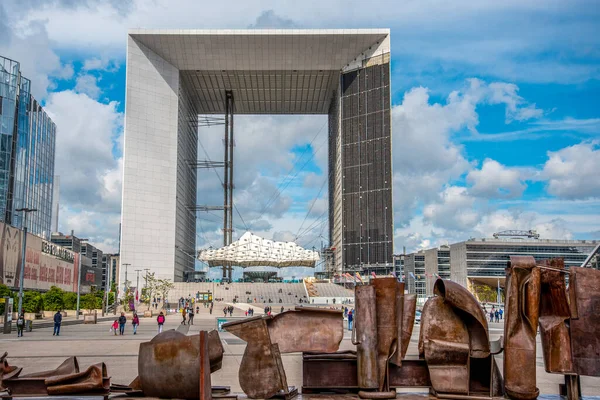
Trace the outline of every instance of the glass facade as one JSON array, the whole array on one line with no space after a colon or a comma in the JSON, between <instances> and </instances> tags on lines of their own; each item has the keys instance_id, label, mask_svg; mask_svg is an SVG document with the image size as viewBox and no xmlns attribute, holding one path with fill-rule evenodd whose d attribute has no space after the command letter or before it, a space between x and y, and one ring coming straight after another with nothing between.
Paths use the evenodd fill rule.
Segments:
<instances>
[{"instance_id":1,"label":"glass facade","mask_svg":"<svg viewBox=\"0 0 600 400\"><path fill-rule=\"evenodd\" d=\"M527 243L507 242L501 243L475 242L466 244L466 264L468 277L504 277L506 267L511 255L531 255L538 261L554 258L563 258L565 263L565 267L576 266L580 266L594 248L594 244L585 244L581 242L573 241L556 241L547 243Z\"/></svg>"},{"instance_id":2,"label":"glass facade","mask_svg":"<svg viewBox=\"0 0 600 400\"><path fill-rule=\"evenodd\" d=\"M15 211L20 208L32 208L38 211L28 214L27 227L30 232L46 239L50 239L51 227L56 127L38 102L31 94L31 82L20 74L20 63L0 56L0 219L18 228L23 228L22 214Z\"/></svg>"}]
</instances>

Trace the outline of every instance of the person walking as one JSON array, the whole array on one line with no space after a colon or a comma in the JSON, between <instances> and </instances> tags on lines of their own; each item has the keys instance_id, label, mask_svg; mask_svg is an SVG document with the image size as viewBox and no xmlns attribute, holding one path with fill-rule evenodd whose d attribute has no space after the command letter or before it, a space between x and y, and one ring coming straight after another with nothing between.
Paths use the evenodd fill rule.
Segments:
<instances>
[{"instance_id":1,"label":"person walking","mask_svg":"<svg viewBox=\"0 0 600 400\"><path fill-rule=\"evenodd\" d=\"M503 314L503 310L501 309L499 309L499 314L500 320L502 320Z\"/></svg>"},{"instance_id":2,"label":"person walking","mask_svg":"<svg viewBox=\"0 0 600 400\"><path fill-rule=\"evenodd\" d=\"M227 315L228 310L227 307L225 307L223 308L224 316L225 318Z\"/></svg>"},{"instance_id":3,"label":"person walking","mask_svg":"<svg viewBox=\"0 0 600 400\"><path fill-rule=\"evenodd\" d=\"M139 318L137 314L137 313L134 312L133 318L132 320L133 330L133 334L136 335L137 333L137 328L139 325Z\"/></svg>"},{"instance_id":4,"label":"person walking","mask_svg":"<svg viewBox=\"0 0 600 400\"><path fill-rule=\"evenodd\" d=\"M53 319L54 321L54 330L53 335L59 336L60 332L60 329L62 321L62 315L60 311L60 310L56 312Z\"/></svg>"},{"instance_id":5,"label":"person walking","mask_svg":"<svg viewBox=\"0 0 600 400\"><path fill-rule=\"evenodd\" d=\"M17 321L17 327L18 337L22 337L23 335L23 331L25 324L25 322L24 313L22 313L18 316Z\"/></svg>"},{"instance_id":6,"label":"person walking","mask_svg":"<svg viewBox=\"0 0 600 400\"><path fill-rule=\"evenodd\" d=\"M353 318L353 313L351 309L348 313L348 330L350 331L352 330Z\"/></svg>"},{"instance_id":7,"label":"person walking","mask_svg":"<svg viewBox=\"0 0 600 400\"><path fill-rule=\"evenodd\" d=\"M499 312L497 309L495 312L495 322L498 323L499 321Z\"/></svg>"},{"instance_id":8,"label":"person walking","mask_svg":"<svg viewBox=\"0 0 600 400\"><path fill-rule=\"evenodd\" d=\"M181 310L182 320L181 324L185 325L186 323L186 316L187 312L185 308L182 308Z\"/></svg>"},{"instance_id":9,"label":"person walking","mask_svg":"<svg viewBox=\"0 0 600 400\"><path fill-rule=\"evenodd\" d=\"M189 308L188 320L189 320L188 324L191 325L193 325L194 313L193 306Z\"/></svg>"},{"instance_id":10,"label":"person walking","mask_svg":"<svg viewBox=\"0 0 600 400\"><path fill-rule=\"evenodd\" d=\"M119 333L120 335L124 335L125 327L127 318L126 317L124 312L122 312L121 315L118 320L119 324Z\"/></svg>"},{"instance_id":11,"label":"person walking","mask_svg":"<svg viewBox=\"0 0 600 400\"><path fill-rule=\"evenodd\" d=\"M158 333L161 333L165 322L165 317L162 311L161 311L157 318L158 328Z\"/></svg>"},{"instance_id":12,"label":"person walking","mask_svg":"<svg viewBox=\"0 0 600 400\"><path fill-rule=\"evenodd\" d=\"M213 315L212 314L213 310L213 304L212 301L210 305L209 314Z\"/></svg>"},{"instance_id":13,"label":"person walking","mask_svg":"<svg viewBox=\"0 0 600 400\"><path fill-rule=\"evenodd\" d=\"M493 322L494 316L494 310L491 310L489 315L490 317L490 322Z\"/></svg>"},{"instance_id":14,"label":"person walking","mask_svg":"<svg viewBox=\"0 0 600 400\"><path fill-rule=\"evenodd\" d=\"M117 336L117 331L119 327L118 320L119 319L116 319L111 326L111 330L113 331L115 336Z\"/></svg>"}]
</instances>

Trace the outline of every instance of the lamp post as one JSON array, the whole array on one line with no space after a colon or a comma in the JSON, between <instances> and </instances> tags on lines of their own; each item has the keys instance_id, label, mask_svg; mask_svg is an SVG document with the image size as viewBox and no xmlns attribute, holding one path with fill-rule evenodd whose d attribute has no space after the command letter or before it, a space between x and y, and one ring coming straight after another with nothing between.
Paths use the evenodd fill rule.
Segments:
<instances>
[{"instance_id":1,"label":"lamp post","mask_svg":"<svg viewBox=\"0 0 600 400\"><path fill-rule=\"evenodd\" d=\"M23 297L24 275L24 271L26 263L26 249L27 227L27 217L28 213L37 211L37 209L21 208L14 210L23 213L23 238L21 266L19 281L19 290L18 313L19 317L22 313Z\"/></svg>"},{"instance_id":2,"label":"lamp post","mask_svg":"<svg viewBox=\"0 0 600 400\"><path fill-rule=\"evenodd\" d=\"M78 261L78 281L77 292L76 313L76 317L77 321L79 319L80 311L80 297L81 277L82 255L82 242L88 240L87 238L85 239L79 238L80 245ZM72 248L74 251L74 232L72 229L71 233L72 241Z\"/></svg>"},{"instance_id":3,"label":"lamp post","mask_svg":"<svg viewBox=\"0 0 600 400\"><path fill-rule=\"evenodd\" d=\"M129 263L124 263L121 265L125 266L125 277L124 288L124 292L126 291L128 278L128 266L132 265ZM127 293L125 293L123 294L127 295Z\"/></svg>"},{"instance_id":4,"label":"lamp post","mask_svg":"<svg viewBox=\"0 0 600 400\"><path fill-rule=\"evenodd\" d=\"M143 270L139 269L136 269L135 271L137 274L136 292L138 295L138 299L139 297L140 292L139 289L139 273ZM135 300L139 302L137 299Z\"/></svg>"}]
</instances>

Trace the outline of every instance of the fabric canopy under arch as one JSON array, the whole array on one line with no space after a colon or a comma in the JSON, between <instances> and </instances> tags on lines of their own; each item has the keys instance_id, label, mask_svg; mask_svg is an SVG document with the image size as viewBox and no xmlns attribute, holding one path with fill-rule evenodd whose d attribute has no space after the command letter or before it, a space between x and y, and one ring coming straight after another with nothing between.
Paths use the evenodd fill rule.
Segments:
<instances>
[{"instance_id":1,"label":"fabric canopy under arch","mask_svg":"<svg viewBox=\"0 0 600 400\"><path fill-rule=\"evenodd\" d=\"M317 251L307 250L292 242L281 242L265 239L249 232L246 232L236 241L227 246L217 249L201 250L198 256L199 260L207 263L211 267L226 265L231 265L245 267L261 266L284 267L315 267L316 262L320 260L320 256Z\"/></svg>"}]
</instances>

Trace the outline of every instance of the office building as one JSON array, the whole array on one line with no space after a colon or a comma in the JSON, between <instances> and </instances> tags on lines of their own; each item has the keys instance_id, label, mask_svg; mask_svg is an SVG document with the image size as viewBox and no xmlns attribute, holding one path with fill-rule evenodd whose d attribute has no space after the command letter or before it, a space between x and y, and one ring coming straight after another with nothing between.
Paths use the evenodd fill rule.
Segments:
<instances>
[{"instance_id":1,"label":"office building","mask_svg":"<svg viewBox=\"0 0 600 400\"><path fill-rule=\"evenodd\" d=\"M194 259L188 254L196 254L196 211L209 209L196 198L197 178L198 155L197 150L199 115L224 115L226 155L224 163L226 200L224 206L224 245L231 243L231 219L225 224L233 208L227 198L233 188L233 116L239 114L328 114L329 156L329 207L330 247L335 253L335 274L373 271L380 273L393 270L392 161L390 100L390 29L310 30L159 30L136 29L128 33L126 105L122 215L121 262L130 265L132 270L149 268L159 278L181 281L194 270ZM123 287L126 272L122 269L118 286Z\"/></svg>"},{"instance_id":2,"label":"office building","mask_svg":"<svg viewBox=\"0 0 600 400\"><path fill-rule=\"evenodd\" d=\"M403 254L397 254L393 256L394 270L395 273L397 277L403 280L405 280L405 255Z\"/></svg>"},{"instance_id":3,"label":"office building","mask_svg":"<svg viewBox=\"0 0 600 400\"><path fill-rule=\"evenodd\" d=\"M435 280L439 278L448 279L458 283L472 291L474 285L485 285L503 290L505 282L506 269L511 255L533 256L537 262L553 258L563 258L566 268L573 266L581 266L593 252L600 242L596 240L564 240L542 239L533 231L522 232L518 231L505 231L511 234L503 232L496 233L493 238L473 238L465 241L406 255L405 260L406 275L405 280L409 293L416 293L420 304L433 295L433 287ZM587 267L598 268L597 256L592 256Z\"/></svg>"},{"instance_id":4,"label":"office building","mask_svg":"<svg viewBox=\"0 0 600 400\"><path fill-rule=\"evenodd\" d=\"M49 240L51 229L56 127L39 103L31 94L31 81L20 74L20 63L1 56L0 57L0 220L18 228L23 228L23 216L17 210L23 207L38 210L27 215L27 229L32 233Z\"/></svg>"},{"instance_id":5,"label":"office building","mask_svg":"<svg viewBox=\"0 0 600 400\"><path fill-rule=\"evenodd\" d=\"M106 284L108 289L110 290L113 284L117 284L118 275L119 269L119 253L113 254L104 253L102 256L102 262L103 276L106 275Z\"/></svg>"},{"instance_id":6,"label":"office building","mask_svg":"<svg viewBox=\"0 0 600 400\"><path fill-rule=\"evenodd\" d=\"M53 187L52 206L52 221L51 232L54 233L58 232L59 228L59 219L60 197L60 176L56 175L54 177Z\"/></svg>"},{"instance_id":7,"label":"office building","mask_svg":"<svg viewBox=\"0 0 600 400\"><path fill-rule=\"evenodd\" d=\"M100 271L101 277L99 288L101 290L105 290L107 282L107 271L102 264L103 252L94 246L87 242L83 242L81 246L81 252L82 256L89 258L91 261L91 267L98 271Z\"/></svg>"},{"instance_id":8,"label":"office building","mask_svg":"<svg viewBox=\"0 0 600 400\"><path fill-rule=\"evenodd\" d=\"M95 290L105 290L106 284L105 272L103 268L102 261L103 255L102 251L97 248L86 241L79 238L73 235L66 235L59 232L51 234L51 242L81 255L81 275L82 289L87 286L86 292L93 288Z\"/></svg>"}]
</instances>

